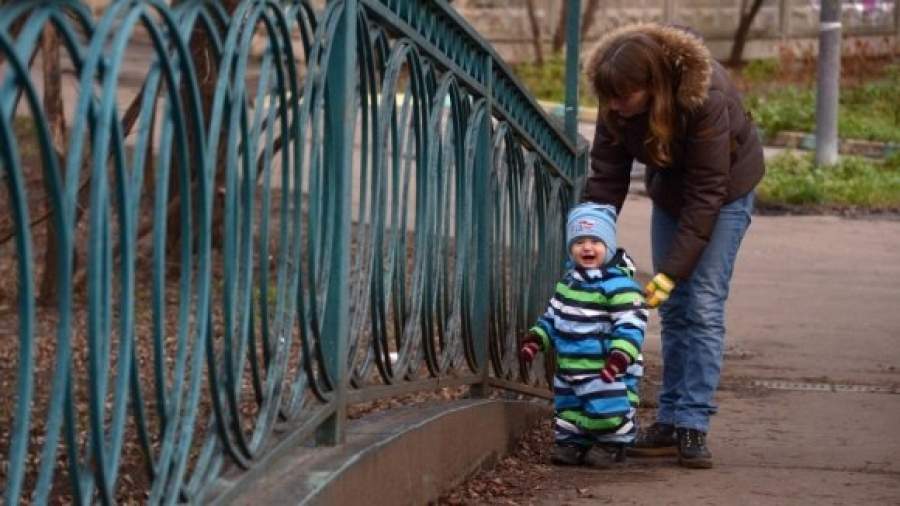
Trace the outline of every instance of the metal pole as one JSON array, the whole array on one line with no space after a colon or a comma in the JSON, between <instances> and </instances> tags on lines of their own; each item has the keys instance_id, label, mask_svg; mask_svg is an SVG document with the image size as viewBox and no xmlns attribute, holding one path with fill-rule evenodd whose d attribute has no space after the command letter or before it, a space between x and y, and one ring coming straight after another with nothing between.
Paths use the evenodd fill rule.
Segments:
<instances>
[{"instance_id":1,"label":"metal pole","mask_svg":"<svg viewBox=\"0 0 900 506\"><path fill-rule=\"evenodd\" d=\"M565 133L573 144L577 144L578 81L579 75L579 44L581 5L580 0L567 0L566 39L567 43L566 50L566 86L565 109Z\"/></svg>"},{"instance_id":2,"label":"metal pole","mask_svg":"<svg viewBox=\"0 0 900 506\"><path fill-rule=\"evenodd\" d=\"M490 256L491 206L491 186L493 166L492 150L493 142L492 120L493 98L493 61L491 55L485 55L484 62L486 72L485 93L485 111L481 126L482 131L477 145L475 183L475 198L473 204L475 208L475 225L476 263L470 267L475 269L473 297L472 333L475 346L475 353L482 379L481 383L472 386L472 392L475 397L486 398L490 393L490 373L491 367L489 298Z\"/></svg>"},{"instance_id":3,"label":"metal pole","mask_svg":"<svg viewBox=\"0 0 900 506\"><path fill-rule=\"evenodd\" d=\"M327 367L333 381L335 412L317 429L317 443L328 445L341 444L345 438L345 431L348 376L347 372L349 331L349 310L350 232L352 163L356 118L356 38L357 0L344 0L344 10L335 33L333 53L330 59L326 87L326 162L329 173L327 177L332 192L328 209L329 219L335 220L330 276L324 320L323 350Z\"/></svg>"},{"instance_id":4,"label":"metal pole","mask_svg":"<svg viewBox=\"0 0 900 506\"><path fill-rule=\"evenodd\" d=\"M816 106L816 166L834 165L838 159L838 133L837 129L839 96L841 40L841 0L821 0L818 66L818 76Z\"/></svg>"}]
</instances>

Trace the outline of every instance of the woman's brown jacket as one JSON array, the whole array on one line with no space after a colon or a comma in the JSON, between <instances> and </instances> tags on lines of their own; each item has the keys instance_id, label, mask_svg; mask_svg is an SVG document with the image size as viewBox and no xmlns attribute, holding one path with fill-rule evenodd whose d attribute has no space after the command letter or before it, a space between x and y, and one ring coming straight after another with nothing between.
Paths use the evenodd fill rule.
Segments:
<instances>
[{"instance_id":1,"label":"woman's brown jacket","mask_svg":"<svg viewBox=\"0 0 900 506\"><path fill-rule=\"evenodd\" d=\"M764 176L764 158L757 131L741 103L741 97L722 66L715 61L700 38L681 28L650 23L624 27L605 36L594 50L587 63L587 72L592 84L602 54L612 41L626 33L639 30L656 38L678 71L676 100L682 119L671 149L672 165L658 168L650 161L644 141L648 130L647 113L622 120L623 141L618 144L599 118L590 155L591 165L581 199L615 205L620 211L628 191L632 163L635 158L647 166L645 181L648 194L655 204L678 219L678 226L674 240L658 271L678 279L689 277L709 240L721 207L749 193Z\"/></svg>"}]
</instances>

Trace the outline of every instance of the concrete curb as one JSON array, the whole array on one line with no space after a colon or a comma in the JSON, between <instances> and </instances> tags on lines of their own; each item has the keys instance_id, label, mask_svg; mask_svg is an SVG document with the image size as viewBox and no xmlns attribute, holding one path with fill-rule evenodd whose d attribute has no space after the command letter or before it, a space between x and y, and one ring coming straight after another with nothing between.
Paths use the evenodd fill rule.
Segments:
<instances>
[{"instance_id":1,"label":"concrete curb","mask_svg":"<svg viewBox=\"0 0 900 506\"><path fill-rule=\"evenodd\" d=\"M391 410L351 423L345 444L334 447L298 447L271 463L265 473L242 489L229 503L241 505L259 505L315 504L334 505L353 504L420 505L436 499L444 492L450 490L486 462L507 454L524 431L551 413L549 402L486 400L465 400L456 402Z\"/></svg>"},{"instance_id":2,"label":"concrete curb","mask_svg":"<svg viewBox=\"0 0 900 506\"><path fill-rule=\"evenodd\" d=\"M854 139L839 139L839 154L862 156L872 158L886 158L900 151L900 143L873 141ZM764 146L799 150L814 151L816 142L815 134L806 132L784 131L779 132L773 136L767 136L760 128L760 136L763 142ZM537 100L538 104L550 115L561 118L565 117L565 108L564 104L554 102ZM580 106L577 114L578 122L594 123L597 118L597 109Z\"/></svg>"},{"instance_id":3,"label":"concrete curb","mask_svg":"<svg viewBox=\"0 0 900 506\"><path fill-rule=\"evenodd\" d=\"M900 151L900 144L854 139L839 139L839 153L847 155L865 156L871 158L886 158ZM813 151L816 145L816 139L815 134L802 132L782 131L769 138L763 137L766 145L770 146Z\"/></svg>"}]
</instances>

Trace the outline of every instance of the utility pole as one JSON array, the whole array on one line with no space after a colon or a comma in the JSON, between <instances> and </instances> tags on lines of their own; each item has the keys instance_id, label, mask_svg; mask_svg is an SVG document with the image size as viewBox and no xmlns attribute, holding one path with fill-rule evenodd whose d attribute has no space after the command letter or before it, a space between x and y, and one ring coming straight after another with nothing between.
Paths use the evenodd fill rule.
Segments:
<instances>
[{"instance_id":1,"label":"utility pole","mask_svg":"<svg viewBox=\"0 0 900 506\"><path fill-rule=\"evenodd\" d=\"M816 119L816 166L827 166L836 164L838 160L838 116L841 44L841 0L821 0L818 65L817 70Z\"/></svg>"}]
</instances>

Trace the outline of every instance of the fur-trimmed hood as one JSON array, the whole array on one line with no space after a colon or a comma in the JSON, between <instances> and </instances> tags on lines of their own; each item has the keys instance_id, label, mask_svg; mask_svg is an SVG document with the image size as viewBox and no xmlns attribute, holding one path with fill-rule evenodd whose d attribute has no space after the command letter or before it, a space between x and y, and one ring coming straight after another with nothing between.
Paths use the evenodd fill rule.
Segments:
<instances>
[{"instance_id":1,"label":"fur-trimmed hood","mask_svg":"<svg viewBox=\"0 0 900 506\"><path fill-rule=\"evenodd\" d=\"M586 71L593 93L597 94L595 83L600 60L613 42L624 35L637 32L642 32L656 39L672 63L672 67L681 73L676 98L679 105L688 110L693 110L702 105L708 95L712 73L712 57L708 49L698 36L685 29L680 27L655 23L639 23L625 26L614 30L603 36L589 54L586 64Z\"/></svg>"},{"instance_id":2,"label":"fur-trimmed hood","mask_svg":"<svg viewBox=\"0 0 900 506\"><path fill-rule=\"evenodd\" d=\"M616 29L601 40L585 65L594 86L600 67L598 63L619 37L634 32L645 34L658 42L676 75L673 80L678 123L670 145L671 160L662 166L650 156L648 140L652 134L649 113L626 118L608 118L618 123L608 125L606 115L598 115L590 156L590 171L584 185L582 200L615 206L620 211L628 194L633 159L646 164L644 179L647 194L657 206L678 219L679 226L666 256L658 263L657 270L677 279L689 278L707 245L723 205L748 195L764 176L764 157L758 133L744 107L741 96L723 67L713 59L699 37L682 28L655 24L640 24Z\"/></svg>"}]
</instances>

